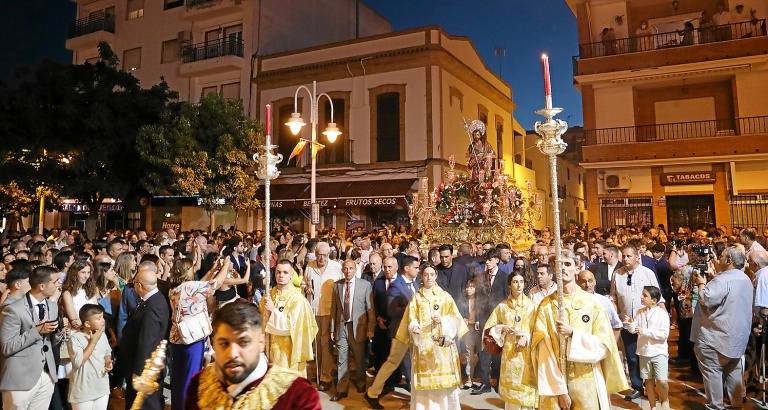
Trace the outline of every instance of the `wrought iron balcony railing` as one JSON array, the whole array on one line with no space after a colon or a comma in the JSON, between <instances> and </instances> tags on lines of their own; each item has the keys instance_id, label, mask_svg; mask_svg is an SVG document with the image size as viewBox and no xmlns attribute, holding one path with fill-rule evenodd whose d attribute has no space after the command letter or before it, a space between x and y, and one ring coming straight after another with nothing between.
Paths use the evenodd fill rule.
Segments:
<instances>
[{"instance_id":1,"label":"wrought iron balcony railing","mask_svg":"<svg viewBox=\"0 0 768 410\"><path fill-rule=\"evenodd\" d=\"M221 39L185 46L182 51L183 59L183 63L188 63L231 55L243 57L243 42L242 38L235 38L229 37Z\"/></svg>"},{"instance_id":2,"label":"wrought iron balcony railing","mask_svg":"<svg viewBox=\"0 0 768 410\"><path fill-rule=\"evenodd\" d=\"M187 7L193 7L199 5L210 3L215 1L217 0L186 0L186 3Z\"/></svg>"},{"instance_id":3,"label":"wrought iron balcony railing","mask_svg":"<svg viewBox=\"0 0 768 410\"><path fill-rule=\"evenodd\" d=\"M99 31L106 31L111 33L115 33L115 20L114 15L102 11L93 13L87 17L78 19L74 22L70 23L68 31L68 39L74 38Z\"/></svg>"},{"instance_id":4,"label":"wrought iron balcony railing","mask_svg":"<svg viewBox=\"0 0 768 410\"><path fill-rule=\"evenodd\" d=\"M645 36L635 36L627 38L613 39L607 39L597 42L579 45L579 57L583 59L648 51L688 46L732 40L762 36L766 36L766 19L761 19L725 25L692 28L676 31L653 34Z\"/></svg>"},{"instance_id":5,"label":"wrought iron balcony railing","mask_svg":"<svg viewBox=\"0 0 768 410\"><path fill-rule=\"evenodd\" d=\"M585 130L586 146L590 145L647 142L715 137L727 137L743 135L768 134L768 116L751 117L690 122L649 125Z\"/></svg>"}]
</instances>

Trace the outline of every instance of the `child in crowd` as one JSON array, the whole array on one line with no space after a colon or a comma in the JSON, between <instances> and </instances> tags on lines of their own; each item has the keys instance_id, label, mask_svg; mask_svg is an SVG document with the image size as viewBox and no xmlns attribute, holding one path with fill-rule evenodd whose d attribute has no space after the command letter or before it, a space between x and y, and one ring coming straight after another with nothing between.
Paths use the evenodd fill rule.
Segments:
<instances>
[{"instance_id":1,"label":"child in crowd","mask_svg":"<svg viewBox=\"0 0 768 410\"><path fill-rule=\"evenodd\" d=\"M113 366L110 348L107 337L103 337L105 328L104 308L95 304L86 304L79 310L79 317L82 323L81 330L73 334L68 342L68 349L73 367L73 371L70 377L70 386L68 399L73 410L104 410L108 409L109 393L109 373Z\"/></svg>"},{"instance_id":2,"label":"child in crowd","mask_svg":"<svg viewBox=\"0 0 768 410\"><path fill-rule=\"evenodd\" d=\"M652 286L644 286L641 300L644 307L638 311L633 322L629 322L628 316L625 322L629 331L638 335L637 344L637 352L640 363L640 375L645 381L645 389L651 410L656 410L656 385L659 385L659 399L662 409L669 409L668 392L668 347L667 342L670 324L666 310L658 306L661 295L659 288Z\"/></svg>"}]
</instances>

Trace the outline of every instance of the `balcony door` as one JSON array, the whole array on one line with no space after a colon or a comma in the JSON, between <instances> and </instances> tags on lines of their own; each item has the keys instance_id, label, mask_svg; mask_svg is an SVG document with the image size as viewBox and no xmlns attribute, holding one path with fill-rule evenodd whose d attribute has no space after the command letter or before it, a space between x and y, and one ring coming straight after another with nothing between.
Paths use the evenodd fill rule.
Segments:
<instances>
[{"instance_id":1,"label":"balcony door","mask_svg":"<svg viewBox=\"0 0 768 410\"><path fill-rule=\"evenodd\" d=\"M215 58L221 55L220 47L220 43L221 29L216 29L205 32L206 55L205 58L207 59L211 58Z\"/></svg>"},{"instance_id":2,"label":"balcony door","mask_svg":"<svg viewBox=\"0 0 768 410\"><path fill-rule=\"evenodd\" d=\"M715 97L696 98L680 99L655 102L656 132L657 139L679 139L704 137L717 135L716 123Z\"/></svg>"},{"instance_id":3,"label":"balcony door","mask_svg":"<svg viewBox=\"0 0 768 410\"><path fill-rule=\"evenodd\" d=\"M667 227L669 232L674 232L681 227L689 227L693 230L710 226L715 226L716 221L715 218L714 195L688 195L674 196L666 195L667 209Z\"/></svg>"}]
</instances>

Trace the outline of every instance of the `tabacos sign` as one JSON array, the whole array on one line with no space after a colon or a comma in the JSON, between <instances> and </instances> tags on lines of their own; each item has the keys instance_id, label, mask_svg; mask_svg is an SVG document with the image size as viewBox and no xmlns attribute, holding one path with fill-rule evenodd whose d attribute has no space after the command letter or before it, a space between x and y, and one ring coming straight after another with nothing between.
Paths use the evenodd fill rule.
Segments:
<instances>
[{"instance_id":1,"label":"tabacos sign","mask_svg":"<svg viewBox=\"0 0 768 410\"><path fill-rule=\"evenodd\" d=\"M672 185L710 184L714 184L716 181L716 176L714 172L704 171L697 171L695 172L686 172L666 173L662 173L660 183L665 186Z\"/></svg>"}]
</instances>

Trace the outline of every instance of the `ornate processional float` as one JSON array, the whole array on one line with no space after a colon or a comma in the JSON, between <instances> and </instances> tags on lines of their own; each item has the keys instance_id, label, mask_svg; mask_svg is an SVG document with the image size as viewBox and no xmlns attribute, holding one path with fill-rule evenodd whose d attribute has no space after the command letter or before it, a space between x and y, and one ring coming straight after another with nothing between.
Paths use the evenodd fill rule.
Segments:
<instances>
[{"instance_id":1,"label":"ornate processional float","mask_svg":"<svg viewBox=\"0 0 768 410\"><path fill-rule=\"evenodd\" d=\"M541 218L542 203L537 192L533 194L530 180L525 182L525 190L517 185L517 181L504 172L505 160L500 158L497 162L492 149L485 139L485 124L479 120L473 120L470 125L463 123L471 141L468 151L468 173L456 173L454 155L449 156L449 170L445 171L444 180L430 191L427 177L421 178L419 191L412 194L412 203L407 207L412 224L420 234L420 247L427 250L431 243L452 244L456 249L463 242L492 241L496 243L507 242L516 252L527 251L535 241L533 233L533 222Z\"/></svg>"}]
</instances>

